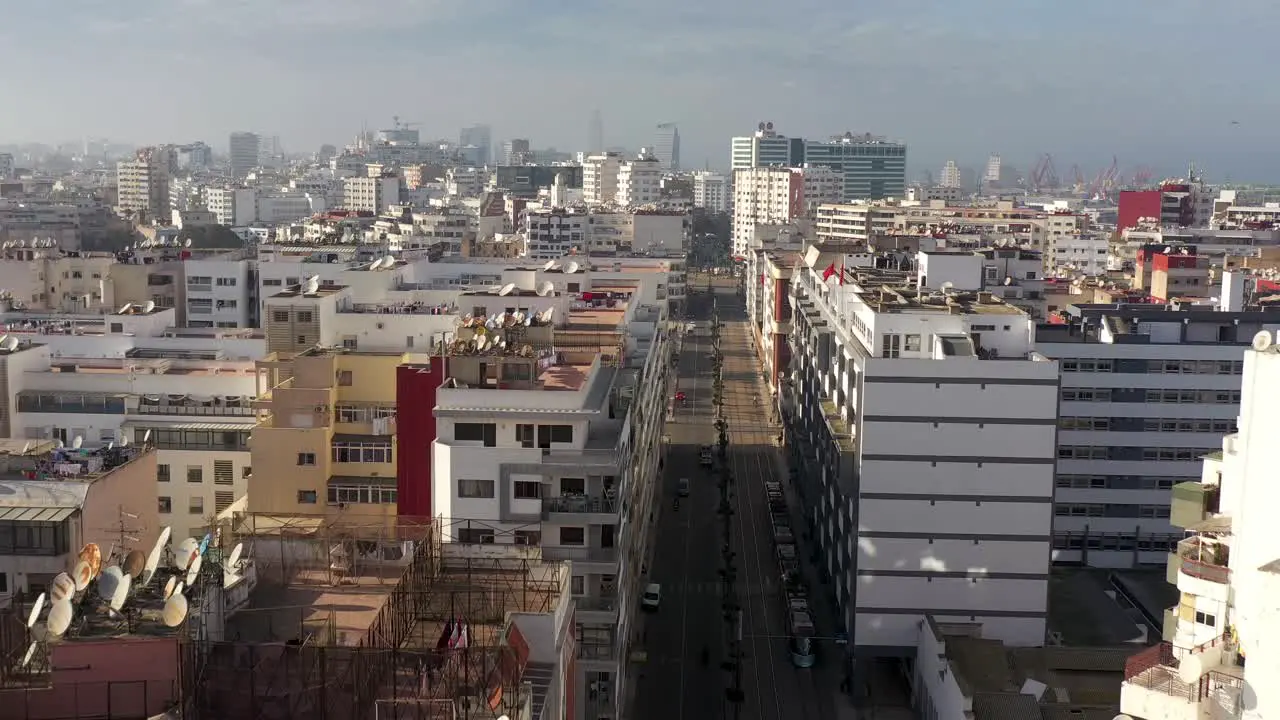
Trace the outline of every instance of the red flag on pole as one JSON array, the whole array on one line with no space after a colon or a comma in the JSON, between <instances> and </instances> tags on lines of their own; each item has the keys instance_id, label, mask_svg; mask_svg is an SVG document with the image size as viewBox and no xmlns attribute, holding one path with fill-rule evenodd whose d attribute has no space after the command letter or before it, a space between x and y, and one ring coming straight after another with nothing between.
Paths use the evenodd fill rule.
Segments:
<instances>
[{"instance_id":1,"label":"red flag on pole","mask_svg":"<svg viewBox=\"0 0 1280 720\"><path fill-rule=\"evenodd\" d=\"M822 272L822 278L824 282L828 281L832 275L833 276L837 272L836 267L834 261Z\"/></svg>"},{"instance_id":2,"label":"red flag on pole","mask_svg":"<svg viewBox=\"0 0 1280 720\"><path fill-rule=\"evenodd\" d=\"M843 286L845 283L845 265L842 263L840 270L839 281L839 285Z\"/></svg>"}]
</instances>

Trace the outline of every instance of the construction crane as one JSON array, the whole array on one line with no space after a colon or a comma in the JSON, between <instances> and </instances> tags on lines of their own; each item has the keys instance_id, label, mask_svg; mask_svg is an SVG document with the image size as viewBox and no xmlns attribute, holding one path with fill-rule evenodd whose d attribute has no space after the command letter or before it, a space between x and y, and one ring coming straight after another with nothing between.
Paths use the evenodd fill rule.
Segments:
<instances>
[{"instance_id":1,"label":"construction crane","mask_svg":"<svg viewBox=\"0 0 1280 720\"><path fill-rule=\"evenodd\" d=\"M400 116L393 116L393 128L398 130L401 129L406 129L422 125L424 123L418 122L412 122L402 123L400 120Z\"/></svg>"},{"instance_id":2,"label":"construction crane","mask_svg":"<svg viewBox=\"0 0 1280 720\"><path fill-rule=\"evenodd\" d=\"M1134 170L1132 177L1132 185L1139 187L1143 187L1150 183L1154 175L1153 171L1148 166L1140 166Z\"/></svg>"},{"instance_id":3,"label":"construction crane","mask_svg":"<svg viewBox=\"0 0 1280 720\"><path fill-rule=\"evenodd\" d=\"M1113 156L1113 160L1110 166L1106 169L1099 172L1089 190L1088 195L1091 199L1098 200L1104 200L1109 198L1115 188L1117 183L1118 167L1118 162L1117 158Z\"/></svg>"},{"instance_id":4,"label":"construction crane","mask_svg":"<svg viewBox=\"0 0 1280 720\"><path fill-rule=\"evenodd\" d=\"M1032 189L1038 190L1040 189L1057 188L1060 182L1056 172L1051 154L1045 153L1037 162L1033 168L1030 177Z\"/></svg>"},{"instance_id":5,"label":"construction crane","mask_svg":"<svg viewBox=\"0 0 1280 720\"><path fill-rule=\"evenodd\" d=\"M1078 165L1072 165L1071 170L1073 181L1072 190L1076 193L1083 193L1086 188L1086 182L1083 173Z\"/></svg>"}]
</instances>

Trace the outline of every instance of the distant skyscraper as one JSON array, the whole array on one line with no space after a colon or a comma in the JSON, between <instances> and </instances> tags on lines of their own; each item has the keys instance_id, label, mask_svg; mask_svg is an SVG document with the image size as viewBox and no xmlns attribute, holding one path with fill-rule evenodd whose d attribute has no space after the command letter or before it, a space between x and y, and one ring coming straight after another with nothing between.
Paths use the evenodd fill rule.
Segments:
<instances>
[{"instance_id":1,"label":"distant skyscraper","mask_svg":"<svg viewBox=\"0 0 1280 720\"><path fill-rule=\"evenodd\" d=\"M513 166L530 164L534 159L529 139L516 138L503 142L500 165Z\"/></svg>"},{"instance_id":2,"label":"distant skyscraper","mask_svg":"<svg viewBox=\"0 0 1280 720\"><path fill-rule=\"evenodd\" d=\"M731 170L767 166L801 167L805 161L805 141L801 138L789 138L776 132L772 122L759 122L757 131L753 135L733 137L731 141Z\"/></svg>"},{"instance_id":3,"label":"distant skyscraper","mask_svg":"<svg viewBox=\"0 0 1280 720\"><path fill-rule=\"evenodd\" d=\"M961 183L960 170L955 161L950 160L942 167L940 185L943 187L961 187Z\"/></svg>"},{"instance_id":4,"label":"distant skyscraper","mask_svg":"<svg viewBox=\"0 0 1280 720\"><path fill-rule=\"evenodd\" d=\"M236 180L244 179L259 163L259 156L261 148L261 139L257 134L249 132L234 132L230 134L229 149L231 172L232 178Z\"/></svg>"},{"instance_id":5,"label":"distant skyscraper","mask_svg":"<svg viewBox=\"0 0 1280 720\"><path fill-rule=\"evenodd\" d=\"M589 130L589 141L588 154L594 155L604 152L604 133L602 116L600 110L595 110L592 115Z\"/></svg>"},{"instance_id":6,"label":"distant skyscraper","mask_svg":"<svg viewBox=\"0 0 1280 720\"><path fill-rule=\"evenodd\" d=\"M488 165L493 161L492 146L492 134L490 126L480 124L464 128L460 131L459 146L464 149L470 146L475 146L474 157L479 165ZM470 154L464 151L464 155Z\"/></svg>"},{"instance_id":7,"label":"distant skyscraper","mask_svg":"<svg viewBox=\"0 0 1280 720\"><path fill-rule=\"evenodd\" d=\"M1001 164L1002 166L1001 156L997 154L991 154L988 159L984 176L984 183L999 183L1001 176Z\"/></svg>"},{"instance_id":8,"label":"distant skyscraper","mask_svg":"<svg viewBox=\"0 0 1280 720\"><path fill-rule=\"evenodd\" d=\"M654 150L654 154L664 170L676 171L680 169L680 137L676 123L663 123L657 125Z\"/></svg>"}]
</instances>

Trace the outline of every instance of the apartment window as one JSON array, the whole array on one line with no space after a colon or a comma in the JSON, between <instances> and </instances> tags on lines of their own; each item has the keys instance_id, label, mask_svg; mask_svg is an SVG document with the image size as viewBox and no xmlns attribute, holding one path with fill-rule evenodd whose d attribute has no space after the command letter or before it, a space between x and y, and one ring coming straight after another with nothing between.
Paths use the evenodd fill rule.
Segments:
<instances>
[{"instance_id":1,"label":"apartment window","mask_svg":"<svg viewBox=\"0 0 1280 720\"><path fill-rule=\"evenodd\" d=\"M575 596L580 596L585 595L585 576L577 575L573 575L571 578L571 594Z\"/></svg>"},{"instance_id":2,"label":"apartment window","mask_svg":"<svg viewBox=\"0 0 1280 720\"><path fill-rule=\"evenodd\" d=\"M302 323L309 323L313 322L313 313L310 311L298 311L296 314L296 318L297 322Z\"/></svg>"},{"instance_id":3,"label":"apartment window","mask_svg":"<svg viewBox=\"0 0 1280 720\"><path fill-rule=\"evenodd\" d=\"M171 469L169 464L159 464L157 467L157 478L159 482L171 482Z\"/></svg>"},{"instance_id":4,"label":"apartment window","mask_svg":"<svg viewBox=\"0 0 1280 720\"><path fill-rule=\"evenodd\" d=\"M581 546L585 545L585 528L579 527L561 527L559 531L560 537L560 545L567 546Z\"/></svg>"},{"instance_id":5,"label":"apartment window","mask_svg":"<svg viewBox=\"0 0 1280 720\"><path fill-rule=\"evenodd\" d=\"M488 528L462 528L457 531L456 539L458 543L473 544L493 544L495 541L495 535L493 530Z\"/></svg>"},{"instance_id":6,"label":"apartment window","mask_svg":"<svg viewBox=\"0 0 1280 720\"><path fill-rule=\"evenodd\" d=\"M573 442L573 427L570 425L540 425L538 428L538 447L545 449L549 449L552 443L564 443L568 444Z\"/></svg>"},{"instance_id":7,"label":"apartment window","mask_svg":"<svg viewBox=\"0 0 1280 720\"><path fill-rule=\"evenodd\" d=\"M198 465L189 465L186 469L186 475L188 483L203 483L203 467Z\"/></svg>"},{"instance_id":8,"label":"apartment window","mask_svg":"<svg viewBox=\"0 0 1280 720\"><path fill-rule=\"evenodd\" d=\"M214 495L215 505L214 513L220 513L224 511L234 503L234 491L215 491Z\"/></svg>"},{"instance_id":9,"label":"apartment window","mask_svg":"<svg viewBox=\"0 0 1280 720\"><path fill-rule=\"evenodd\" d=\"M332 458L334 462L353 463L387 463L392 462L392 448L390 442L381 443L373 442L368 443L352 442L337 442L332 447Z\"/></svg>"},{"instance_id":10,"label":"apartment window","mask_svg":"<svg viewBox=\"0 0 1280 720\"><path fill-rule=\"evenodd\" d=\"M921 342L922 336L918 334L905 334L904 349L907 352L919 352L921 349Z\"/></svg>"},{"instance_id":11,"label":"apartment window","mask_svg":"<svg viewBox=\"0 0 1280 720\"><path fill-rule=\"evenodd\" d=\"M220 485L229 485L233 484L234 472L233 462L228 460L214 460L214 483Z\"/></svg>"},{"instance_id":12,"label":"apartment window","mask_svg":"<svg viewBox=\"0 0 1280 720\"><path fill-rule=\"evenodd\" d=\"M532 424L517 424L516 429L516 440L525 448L533 448L535 445L535 426Z\"/></svg>"},{"instance_id":13,"label":"apartment window","mask_svg":"<svg viewBox=\"0 0 1280 720\"><path fill-rule=\"evenodd\" d=\"M458 496L461 498L477 498L486 499L495 497L495 481L482 479L459 479L458 484Z\"/></svg>"},{"instance_id":14,"label":"apartment window","mask_svg":"<svg viewBox=\"0 0 1280 720\"><path fill-rule=\"evenodd\" d=\"M189 505L188 512L192 515L202 515L204 511L204 498L200 496L194 496L189 499Z\"/></svg>"},{"instance_id":15,"label":"apartment window","mask_svg":"<svg viewBox=\"0 0 1280 720\"><path fill-rule=\"evenodd\" d=\"M297 453L297 466L316 466L316 457L315 453Z\"/></svg>"},{"instance_id":16,"label":"apartment window","mask_svg":"<svg viewBox=\"0 0 1280 720\"><path fill-rule=\"evenodd\" d=\"M455 423L454 428L454 441L481 442L487 447L496 447L496 423Z\"/></svg>"},{"instance_id":17,"label":"apartment window","mask_svg":"<svg viewBox=\"0 0 1280 720\"><path fill-rule=\"evenodd\" d=\"M540 498L541 492L541 483L534 481L515 481L513 490L515 499L536 499Z\"/></svg>"},{"instance_id":18,"label":"apartment window","mask_svg":"<svg viewBox=\"0 0 1280 720\"><path fill-rule=\"evenodd\" d=\"M882 337L882 352L881 357L886 358L899 358L901 349L901 336L896 334L887 334Z\"/></svg>"},{"instance_id":19,"label":"apartment window","mask_svg":"<svg viewBox=\"0 0 1280 720\"><path fill-rule=\"evenodd\" d=\"M235 287L237 284L237 278L233 277L218 277L216 280L216 285L223 287Z\"/></svg>"},{"instance_id":20,"label":"apartment window","mask_svg":"<svg viewBox=\"0 0 1280 720\"><path fill-rule=\"evenodd\" d=\"M515 545L530 546L537 546L541 544L541 534L539 531L521 530L516 530L513 534L513 541Z\"/></svg>"},{"instance_id":21,"label":"apartment window","mask_svg":"<svg viewBox=\"0 0 1280 720\"><path fill-rule=\"evenodd\" d=\"M265 287L279 287L283 284L281 279L272 279L268 278L262 280L262 285Z\"/></svg>"},{"instance_id":22,"label":"apartment window","mask_svg":"<svg viewBox=\"0 0 1280 720\"><path fill-rule=\"evenodd\" d=\"M241 475L243 479L247 479L251 477L252 473L252 466L243 466L241 469Z\"/></svg>"},{"instance_id":23,"label":"apartment window","mask_svg":"<svg viewBox=\"0 0 1280 720\"><path fill-rule=\"evenodd\" d=\"M353 372L348 370L338 371L338 386L351 386L353 383Z\"/></svg>"},{"instance_id":24,"label":"apartment window","mask_svg":"<svg viewBox=\"0 0 1280 720\"><path fill-rule=\"evenodd\" d=\"M1195 611L1195 623L1208 626L1216 627L1216 616L1202 611Z\"/></svg>"},{"instance_id":25,"label":"apartment window","mask_svg":"<svg viewBox=\"0 0 1280 720\"><path fill-rule=\"evenodd\" d=\"M171 497L165 496L160 496L158 499L159 502L158 507L159 514L172 514L172 501Z\"/></svg>"},{"instance_id":26,"label":"apartment window","mask_svg":"<svg viewBox=\"0 0 1280 720\"><path fill-rule=\"evenodd\" d=\"M317 504L317 492L312 490L299 490L297 493L297 502L300 504Z\"/></svg>"}]
</instances>

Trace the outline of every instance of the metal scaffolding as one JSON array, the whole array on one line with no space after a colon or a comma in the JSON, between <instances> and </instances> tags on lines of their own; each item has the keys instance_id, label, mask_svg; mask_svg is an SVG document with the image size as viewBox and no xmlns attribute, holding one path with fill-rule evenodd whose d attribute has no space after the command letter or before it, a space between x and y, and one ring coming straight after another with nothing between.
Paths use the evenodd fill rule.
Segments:
<instances>
[{"instance_id":1,"label":"metal scaffolding","mask_svg":"<svg viewBox=\"0 0 1280 720\"><path fill-rule=\"evenodd\" d=\"M187 718L292 718L352 720L376 717L433 720L524 718L536 691L528 677L529 649L518 629L506 621L510 612L555 613L568 600L568 568L562 563L543 563L540 548L499 544L467 545L449 542L457 527L476 523L425 518L338 516L287 516L246 513L233 520L229 544L242 541L258 572L258 586L248 604L228 622L224 640L185 638L181 650L181 693Z\"/></svg>"}]
</instances>

